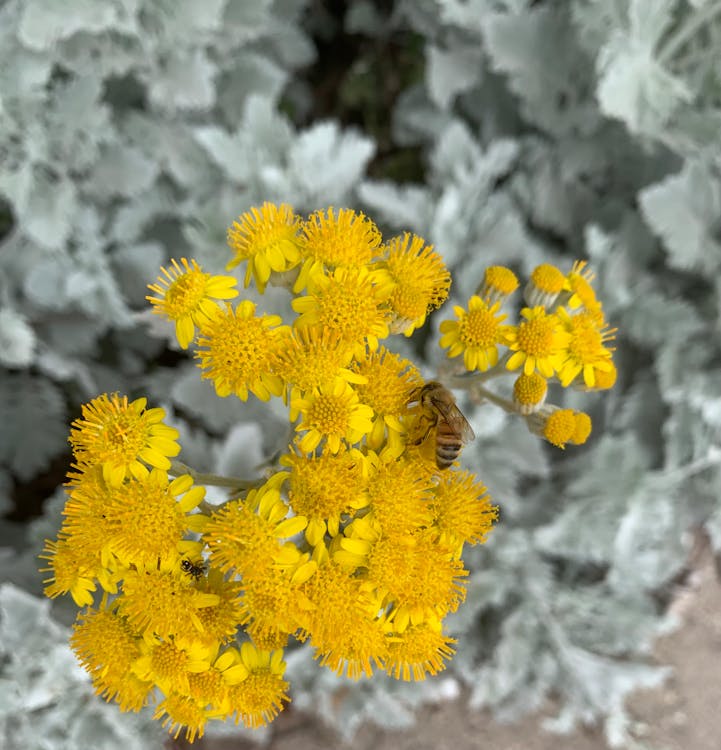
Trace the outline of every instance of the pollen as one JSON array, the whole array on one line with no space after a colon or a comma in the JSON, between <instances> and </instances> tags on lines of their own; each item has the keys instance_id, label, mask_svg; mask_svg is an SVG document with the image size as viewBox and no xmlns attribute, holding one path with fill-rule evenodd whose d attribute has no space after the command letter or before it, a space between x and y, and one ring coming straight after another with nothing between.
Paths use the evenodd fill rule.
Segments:
<instances>
[{"instance_id":1,"label":"pollen","mask_svg":"<svg viewBox=\"0 0 721 750\"><path fill-rule=\"evenodd\" d=\"M518 337L518 342L521 349L530 355L545 357L553 353L553 336L555 328L555 322L551 317L544 316L538 317L523 323L519 326Z\"/></svg>"},{"instance_id":2,"label":"pollen","mask_svg":"<svg viewBox=\"0 0 721 750\"><path fill-rule=\"evenodd\" d=\"M458 321L443 321L440 326L441 335L440 346L449 349L448 354L450 358L463 354L465 368L470 371L477 370L484 371L498 363L498 346L506 327L501 325L507 316L499 313L500 300L492 304L475 295L469 299L467 311L458 305L453 308Z\"/></svg>"}]
</instances>

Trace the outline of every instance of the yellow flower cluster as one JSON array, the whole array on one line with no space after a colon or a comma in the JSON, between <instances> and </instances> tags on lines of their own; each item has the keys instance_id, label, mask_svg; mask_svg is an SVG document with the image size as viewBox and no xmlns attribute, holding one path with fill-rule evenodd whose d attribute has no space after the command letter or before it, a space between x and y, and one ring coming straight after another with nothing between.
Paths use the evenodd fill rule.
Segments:
<instances>
[{"instance_id":1,"label":"yellow flower cluster","mask_svg":"<svg viewBox=\"0 0 721 750\"><path fill-rule=\"evenodd\" d=\"M155 700L155 715L174 736L201 737L209 720L231 718L251 728L271 722L289 699L282 651L292 639L310 644L320 665L354 679L382 670L397 679L421 680L440 671L454 652L454 640L444 632L444 618L465 599L464 548L484 542L498 514L483 484L455 461L473 432L449 391L438 381L425 382L414 364L387 348L385 340L394 333L410 336L447 297L451 278L439 255L419 237L407 233L386 241L370 218L354 210L328 208L300 218L288 205L265 204L242 214L229 230L230 268L245 263L245 281L263 293L269 284L285 288L292 295L289 319L259 311L251 300L240 298L235 277L208 274L193 260L172 261L150 288L152 310L174 325L181 348L192 347L202 377L211 381L219 397L284 399L293 438L287 450L262 478L243 480L198 473L174 459L180 451L177 431L164 424L164 410L117 395L103 395L84 406L69 435L76 462L68 476L64 521L56 540L45 543L46 595L70 594L80 609L71 644L101 696L135 712ZM441 344L473 374L451 381L525 417L530 429L556 445L585 442L592 426L587 415L544 403L549 379L590 388L609 388L616 375L606 343L612 338L581 262L565 275L550 265L535 270L525 292L527 305L517 326L507 325L500 307L519 284L511 269L494 266L466 308L454 307L457 320L441 323ZM510 401L485 391L481 381L490 375L521 369ZM229 488L229 500L217 506L206 503L204 484Z\"/></svg>"},{"instance_id":2,"label":"yellow flower cluster","mask_svg":"<svg viewBox=\"0 0 721 750\"><path fill-rule=\"evenodd\" d=\"M264 204L241 215L227 234L233 253L228 269L245 262L245 284L283 286L291 295L292 320L260 312L251 300L239 298L234 277L210 275L193 260L173 261L150 286L152 310L174 324L180 346L193 349L202 377L212 382L219 397L283 398L294 437L287 451L262 479L245 481L200 474L172 459L179 453L178 432L163 424L164 412L117 395L102 395L84 407L70 434L76 463L69 475L65 521L57 539L46 543L47 596L70 593L81 610L71 643L99 693L125 710L138 710L162 694L155 716L177 737L182 730L189 741L202 736L207 720L232 718L254 728L272 720L288 700L282 650L292 638L310 644L320 664L355 679L379 669L399 679L421 680L442 670L455 649L442 621L464 601L466 571L461 558L465 546L483 543L498 514L481 482L454 462L462 445L450 446L450 458L436 459L435 434L458 412L449 393L446 406L427 398L418 368L383 345L392 334L410 336L447 297L451 278L439 255L419 237L407 233L384 242L376 225L361 212L329 208L301 218L285 205ZM204 483L230 487L229 501L216 506L204 502Z\"/></svg>"},{"instance_id":3,"label":"yellow flower cluster","mask_svg":"<svg viewBox=\"0 0 721 750\"><path fill-rule=\"evenodd\" d=\"M586 414L545 404L549 381L589 391L610 389L616 381L616 369L612 359L614 348L608 345L615 337L616 329L609 328L591 283L594 277L584 261L577 261L566 275L552 264L543 264L534 269L524 289L524 303L517 326L505 323L508 316L501 312L502 305L519 286L518 279L511 269L499 266L489 267L476 295L471 297L466 307L454 306L456 319L440 322L441 344L451 359L463 355L463 370L474 375L456 379L458 386L463 382L481 398L486 398L508 410L525 416L529 429L562 449L567 443L583 444L591 432L591 418ZM481 383L502 374L521 370L513 386L513 401L508 401L487 391Z\"/></svg>"}]
</instances>

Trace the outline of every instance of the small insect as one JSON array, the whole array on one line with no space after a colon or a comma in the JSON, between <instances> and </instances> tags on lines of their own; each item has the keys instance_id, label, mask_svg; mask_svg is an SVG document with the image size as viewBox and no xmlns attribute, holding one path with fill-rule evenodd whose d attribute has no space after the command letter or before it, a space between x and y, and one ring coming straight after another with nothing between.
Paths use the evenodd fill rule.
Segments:
<instances>
[{"instance_id":1,"label":"small insect","mask_svg":"<svg viewBox=\"0 0 721 750\"><path fill-rule=\"evenodd\" d=\"M206 570L206 564L202 560L195 563L188 559L182 559L180 566L183 571L187 573L193 578L197 580L203 576Z\"/></svg>"},{"instance_id":2,"label":"small insect","mask_svg":"<svg viewBox=\"0 0 721 750\"><path fill-rule=\"evenodd\" d=\"M424 442L435 427L435 455L437 468L445 470L458 458L464 444L474 439L475 435L470 425L456 404L453 394L439 382L429 381L415 391L409 402L418 402L422 410L421 419L429 425L424 433L414 444L418 445Z\"/></svg>"}]
</instances>

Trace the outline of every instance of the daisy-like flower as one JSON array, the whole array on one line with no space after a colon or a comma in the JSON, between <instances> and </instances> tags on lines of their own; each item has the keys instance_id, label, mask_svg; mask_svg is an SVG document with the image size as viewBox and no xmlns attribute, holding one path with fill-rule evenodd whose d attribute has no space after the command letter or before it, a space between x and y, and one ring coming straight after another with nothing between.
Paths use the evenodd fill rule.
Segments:
<instances>
[{"instance_id":1,"label":"daisy-like flower","mask_svg":"<svg viewBox=\"0 0 721 750\"><path fill-rule=\"evenodd\" d=\"M145 476L117 487L108 485L104 488L93 482L82 483L72 491L72 501L66 505L66 515L75 533L90 537L98 535L98 529L103 528L103 555L111 554L125 567L133 566L139 569L154 568L169 568L178 558L178 543L189 528L195 524L195 518L187 515L200 503L205 494L205 487L193 486L193 479L187 474L170 481L165 472L155 469ZM94 513L86 513L86 508L92 508Z\"/></svg>"},{"instance_id":2,"label":"daisy-like flower","mask_svg":"<svg viewBox=\"0 0 721 750\"><path fill-rule=\"evenodd\" d=\"M132 629L124 618L118 615L114 608L89 609L79 615L73 627L70 643L80 663L90 675L97 694L102 695L107 701L115 700L123 711L139 711L147 702L154 683L137 677L132 670L133 663L141 656L142 637Z\"/></svg>"},{"instance_id":3,"label":"daisy-like flower","mask_svg":"<svg viewBox=\"0 0 721 750\"><path fill-rule=\"evenodd\" d=\"M296 294L305 289L310 279L324 274L325 271L343 267L356 268L366 267L378 255L382 240L381 235L374 222L363 214L350 209L339 209L336 214L332 207L325 210L319 210L309 216L302 226L301 241L301 252L304 259L293 290Z\"/></svg>"},{"instance_id":4,"label":"daisy-like flower","mask_svg":"<svg viewBox=\"0 0 721 750\"><path fill-rule=\"evenodd\" d=\"M286 551L280 541L303 531L307 523L307 518L298 515L288 518L289 507L282 499L278 489L287 476L286 472L279 472L261 487L250 491L244 501L234 501L227 503L212 515L204 530L204 539L211 551L211 563L224 573L235 571L245 576L258 575L267 575ZM294 560L301 554L296 551Z\"/></svg>"},{"instance_id":5,"label":"daisy-like flower","mask_svg":"<svg viewBox=\"0 0 721 750\"><path fill-rule=\"evenodd\" d=\"M544 404L548 390L547 381L539 374L534 372L529 375L521 373L514 383L513 392L513 401L519 413L523 415L527 415L536 411Z\"/></svg>"},{"instance_id":6,"label":"daisy-like flower","mask_svg":"<svg viewBox=\"0 0 721 750\"><path fill-rule=\"evenodd\" d=\"M116 600L119 613L125 617L133 629L145 635L154 634L162 638L185 634L203 633L203 625L196 613L198 609L219 605L218 595L201 591L187 584L186 580L178 573L149 569L144 571L132 569L125 572L122 585L122 593Z\"/></svg>"},{"instance_id":7,"label":"daisy-like flower","mask_svg":"<svg viewBox=\"0 0 721 750\"><path fill-rule=\"evenodd\" d=\"M177 456L181 449L176 440L179 434L177 430L162 423L166 412L161 408L146 409L147 399L141 398L129 403L126 396L104 394L81 406L82 417L72 422L69 440L78 463L82 465L98 464L102 466L104 481L113 486L119 486L127 476L145 477L148 471L145 464L164 470L170 469L169 457Z\"/></svg>"},{"instance_id":8,"label":"daisy-like flower","mask_svg":"<svg viewBox=\"0 0 721 750\"><path fill-rule=\"evenodd\" d=\"M278 315L255 315L255 303L245 299L234 310L230 307L217 315L202 328L196 356L203 371L202 377L213 381L217 395L223 397L234 394L245 402L250 392L266 402L272 395L279 396L283 390L283 381L270 370L283 333L288 329L278 327L282 321Z\"/></svg>"},{"instance_id":9,"label":"daisy-like flower","mask_svg":"<svg viewBox=\"0 0 721 750\"><path fill-rule=\"evenodd\" d=\"M395 537L401 535L410 534L421 528L430 526L432 522L432 511L430 505L431 493L435 481L428 475L418 472L416 464L405 459L405 455L398 459L393 459L392 455L384 452L381 456L369 450L367 459L370 469L368 491L371 507L371 515L366 518L379 526L384 534Z\"/></svg>"},{"instance_id":10,"label":"daisy-like flower","mask_svg":"<svg viewBox=\"0 0 721 750\"><path fill-rule=\"evenodd\" d=\"M145 638L140 644L141 655L133 664L133 670L141 679L153 682L168 696L175 694L187 695L189 691L189 674L203 672L209 670L218 646L210 645L194 640L181 631L175 637L165 640L154 637Z\"/></svg>"},{"instance_id":11,"label":"daisy-like flower","mask_svg":"<svg viewBox=\"0 0 721 750\"><path fill-rule=\"evenodd\" d=\"M459 559L463 545L467 543L473 545L484 543L486 538L498 516L498 508L492 505L486 487L478 481L475 475L467 471L443 473L433 491L434 524L439 534L439 541L442 546L456 550L456 555Z\"/></svg>"},{"instance_id":12,"label":"daisy-like flower","mask_svg":"<svg viewBox=\"0 0 721 750\"><path fill-rule=\"evenodd\" d=\"M175 741L185 728L185 738L189 743L193 743L195 739L203 736L206 722L214 713L194 698L181 693L173 692L165 697L157 706L152 719L161 720L162 727L167 729Z\"/></svg>"},{"instance_id":13,"label":"daisy-like flower","mask_svg":"<svg viewBox=\"0 0 721 750\"><path fill-rule=\"evenodd\" d=\"M93 593L97 587L96 580L101 569L99 551L89 555L84 545L75 543L74 538L61 529L57 541L45 540L44 552L38 557L49 561L49 567L41 568L40 572L52 574L42 582L45 584L44 593L51 599L69 592L78 608L92 605L94 598Z\"/></svg>"},{"instance_id":14,"label":"daisy-like flower","mask_svg":"<svg viewBox=\"0 0 721 750\"><path fill-rule=\"evenodd\" d=\"M477 292L478 296L487 301L490 306L498 302L502 302L518 288L519 282L514 272L509 268L502 266L491 266L486 268L484 279Z\"/></svg>"},{"instance_id":15,"label":"daisy-like flower","mask_svg":"<svg viewBox=\"0 0 721 750\"><path fill-rule=\"evenodd\" d=\"M550 378L559 369L563 354L570 341L570 335L564 331L560 319L555 315L546 313L544 307L539 306L532 308L525 308L520 312L524 319L517 328L511 326L506 329L505 334L507 344L514 353L507 363L507 369L515 370L523 366L524 374L529 375L536 370L546 378Z\"/></svg>"},{"instance_id":16,"label":"daisy-like flower","mask_svg":"<svg viewBox=\"0 0 721 750\"><path fill-rule=\"evenodd\" d=\"M280 463L290 469L287 481L288 498L294 511L308 519L308 525L305 531L306 538L311 547L317 546L327 532L333 537L339 533L341 515L351 516L369 504L367 489L368 479L364 455L355 449L335 454L324 452L320 456L291 453L280 458Z\"/></svg>"},{"instance_id":17,"label":"daisy-like flower","mask_svg":"<svg viewBox=\"0 0 721 750\"><path fill-rule=\"evenodd\" d=\"M346 674L352 679L373 675L373 665L381 668L386 654L387 642L382 622L378 619L379 601L367 592L364 577L330 559L326 549L321 545L314 550L314 556L319 566L317 572L303 585L303 590L314 607L307 612L307 620L301 635L302 641L309 637L322 666L327 666L338 675Z\"/></svg>"},{"instance_id":18,"label":"daisy-like flower","mask_svg":"<svg viewBox=\"0 0 721 750\"><path fill-rule=\"evenodd\" d=\"M315 389L303 397L291 400L291 410L301 415L301 423L295 427L296 432L306 432L296 441L302 453L313 453L323 440L325 449L332 453L338 453L344 444L351 446L356 444L373 430L373 411L371 407L360 402L358 395L344 379L338 377L333 384Z\"/></svg>"},{"instance_id":19,"label":"daisy-like flower","mask_svg":"<svg viewBox=\"0 0 721 750\"><path fill-rule=\"evenodd\" d=\"M443 660L451 658L455 651L453 647L457 640L443 635L441 621L437 618L429 618L420 623L408 626L402 633L395 630L389 633L388 653L385 664L386 672L396 679L421 681L428 675L434 675L446 668Z\"/></svg>"},{"instance_id":20,"label":"daisy-like flower","mask_svg":"<svg viewBox=\"0 0 721 750\"><path fill-rule=\"evenodd\" d=\"M595 274L587 264L587 261L575 261L570 272L566 276L564 287L565 294L562 302L574 310L582 307L591 312L600 311L601 307L591 283L595 279Z\"/></svg>"},{"instance_id":21,"label":"daisy-like flower","mask_svg":"<svg viewBox=\"0 0 721 750\"><path fill-rule=\"evenodd\" d=\"M248 635L252 638L255 645L261 648L282 647L286 644L290 634L298 630L304 621L304 613L313 606L302 591L301 586L314 575L317 569L317 563L309 558L309 553L299 556L294 565L286 570L278 570L271 576L245 575L243 579L240 618L236 621L243 625Z\"/></svg>"},{"instance_id":22,"label":"daisy-like flower","mask_svg":"<svg viewBox=\"0 0 721 750\"><path fill-rule=\"evenodd\" d=\"M340 539L340 549L333 558L350 569L353 558L357 567L367 569L368 580L383 604L394 604L393 620L402 632L409 622L416 623L431 617L444 617L447 613L455 611L466 595L462 580L469 573L447 547L436 543L437 533L430 529L420 530L412 535L385 535L379 528L360 519L356 519L350 525L352 536Z\"/></svg>"},{"instance_id":23,"label":"daisy-like flower","mask_svg":"<svg viewBox=\"0 0 721 750\"><path fill-rule=\"evenodd\" d=\"M556 313L570 337L562 364L559 369L558 376L562 386L567 388L581 373L586 387L593 388L596 384L597 372L609 372L614 368L611 359L613 350L605 345L614 339L616 330L608 327L601 316L585 310L573 316L561 306Z\"/></svg>"},{"instance_id":24,"label":"daisy-like flower","mask_svg":"<svg viewBox=\"0 0 721 750\"><path fill-rule=\"evenodd\" d=\"M231 276L212 275L203 271L196 261L181 258L182 268L175 259L171 259L170 268L162 267L156 283L147 287L158 296L147 296L146 299L151 303L153 312L175 323L176 338L183 349L187 349L195 335L195 326L200 326L220 310L219 306L214 300L225 300L234 298L239 294L236 288L237 280Z\"/></svg>"},{"instance_id":25,"label":"daisy-like flower","mask_svg":"<svg viewBox=\"0 0 721 750\"><path fill-rule=\"evenodd\" d=\"M468 302L468 311L460 306L454 306L454 311L458 319L456 321L446 320L441 322L440 329L442 335L439 343L442 348L448 348L448 357L452 358L463 354L465 368L469 371L478 370L484 371L498 363L498 346L503 340L504 333L509 327L501 325L507 316L499 313L500 300L492 303L473 295Z\"/></svg>"},{"instance_id":26,"label":"daisy-like flower","mask_svg":"<svg viewBox=\"0 0 721 750\"><path fill-rule=\"evenodd\" d=\"M566 277L557 267L550 264L541 264L534 269L524 290L524 299L529 307L543 306L548 307L553 305L564 288L566 281Z\"/></svg>"},{"instance_id":27,"label":"daisy-like flower","mask_svg":"<svg viewBox=\"0 0 721 750\"><path fill-rule=\"evenodd\" d=\"M386 254L379 267L385 269L394 283L393 290L389 298L389 304L393 312L391 331L409 336L425 322L427 314L441 306L448 296L451 280L451 276L439 254L420 237L409 233L391 239L386 246Z\"/></svg>"},{"instance_id":28,"label":"daisy-like flower","mask_svg":"<svg viewBox=\"0 0 721 750\"><path fill-rule=\"evenodd\" d=\"M378 340L388 336L390 312L386 303L394 285L381 271L370 272L364 267L359 269L339 268L327 275L319 275L313 278L307 295L293 299L292 308L300 314L294 325L300 328L309 326L336 331L343 342L350 344L359 358L364 357L366 346L373 352L378 348Z\"/></svg>"},{"instance_id":29,"label":"daisy-like flower","mask_svg":"<svg viewBox=\"0 0 721 750\"><path fill-rule=\"evenodd\" d=\"M231 641L237 631L237 626L241 618L241 607L239 597L241 585L237 580L227 580L219 570L210 567L206 575L192 580L194 587L204 593L217 596L217 604L197 609L195 614L203 627L201 632L193 635L200 640L220 644Z\"/></svg>"},{"instance_id":30,"label":"daisy-like flower","mask_svg":"<svg viewBox=\"0 0 721 750\"><path fill-rule=\"evenodd\" d=\"M253 207L239 217L228 230L228 244L235 254L233 259L227 264L226 269L230 270L244 260L248 261L245 277L245 287L254 278L259 290L263 292L272 272L282 273L296 266L301 259L298 234L302 221L288 204L275 205L267 202L261 208Z\"/></svg>"},{"instance_id":31,"label":"daisy-like flower","mask_svg":"<svg viewBox=\"0 0 721 750\"><path fill-rule=\"evenodd\" d=\"M378 450L387 442L388 449L396 456L400 455L405 447L403 436L405 429L401 420L402 416L407 413L407 403L412 392L423 385L423 380L417 368L409 361L381 347L378 351L370 354L363 360L355 363L354 371L363 377L363 382L354 387L363 403L368 405L374 410L373 428L367 439L367 446L373 450Z\"/></svg>"},{"instance_id":32,"label":"daisy-like flower","mask_svg":"<svg viewBox=\"0 0 721 750\"><path fill-rule=\"evenodd\" d=\"M242 722L244 726L255 729L265 725L274 719L290 699L287 692L289 686L284 677L286 667L281 650L269 651L260 650L247 641L240 646L240 663L247 673L243 679L236 681L237 676L228 689L229 714L234 714L236 723Z\"/></svg>"},{"instance_id":33,"label":"daisy-like flower","mask_svg":"<svg viewBox=\"0 0 721 750\"><path fill-rule=\"evenodd\" d=\"M293 330L275 354L273 362L273 370L288 386L288 396L291 403L309 391L335 382L337 377L354 384L365 382L364 378L349 367L353 356L352 347L343 341L336 330L312 326ZM289 417L291 422L297 420L298 413L291 410Z\"/></svg>"}]
</instances>

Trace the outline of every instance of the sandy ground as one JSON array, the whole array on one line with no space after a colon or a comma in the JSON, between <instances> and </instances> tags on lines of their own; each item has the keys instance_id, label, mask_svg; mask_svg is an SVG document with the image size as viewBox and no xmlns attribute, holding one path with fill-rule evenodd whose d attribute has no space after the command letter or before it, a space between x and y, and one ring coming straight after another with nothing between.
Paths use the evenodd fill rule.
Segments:
<instances>
[{"instance_id":1,"label":"sandy ground","mask_svg":"<svg viewBox=\"0 0 721 750\"><path fill-rule=\"evenodd\" d=\"M721 588L711 556L706 555L677 596L672 607L683 623L679 629L658 642L655 652L656 662L673 666L673 675L662 688L634 695L629 702L629 709L637 724L638 750L721 750ZM477 748L493 750L606 750L607 746L598 729L561 737L544 732L539 726L538 717L530 717L520 724L498 725L487 714L469 711L462 701L429 707L419 717L416 727L404 732L385 732L370 726L363 727L351 744L343 744L334 734L289 709L275 721L273 738L266 750L463 750ZM204 750L258 750L261 746L243 741L220 741L202 740L192 747Z\"/></svg>"}]
</instances>

